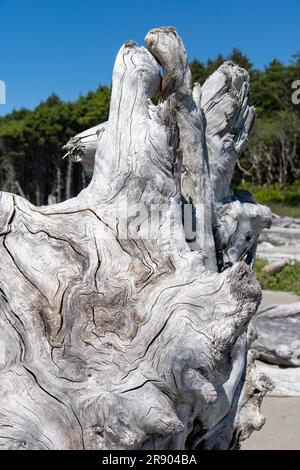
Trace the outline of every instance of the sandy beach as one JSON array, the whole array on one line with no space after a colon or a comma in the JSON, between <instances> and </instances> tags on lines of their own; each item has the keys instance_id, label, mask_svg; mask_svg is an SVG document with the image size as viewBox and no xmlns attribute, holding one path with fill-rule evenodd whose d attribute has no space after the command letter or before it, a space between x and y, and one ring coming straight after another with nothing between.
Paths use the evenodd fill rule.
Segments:
<instances>
[{"instance_id":1,"label":"sandy beach","mask_svg":"<svg viewBox=\"0 0 300 470\"><path fill-rule=\"evenodd\" d=\"M262 405L262 412L266 419L266 423L261 430L257 432L253 432L250 438L242 443L241 450L300 450L300 397L267 397L264 398ZM289 303L295 302L300 299L296 295L284 292L264 291L260 310L276 304Z\"/></svg>"},{"instance_id":2,"label":"sandy beach","mask_svg":"<svg viewBox=\"0 0 300 470\"><path fill-rule=\"evenodd\" d=\"M263 293L262 301L259 308L259 311L271 306L279 304L287 304L299 301L299 297L297 295L287 292L264 290Z\"/></svg>"},{"instance_id":3,"label":"sandy beach","mask_svg":"<svg viewBox=\"0 0 300 470\"><path fill-rule=\"evenodd\" d=\"M244 450L300 450L300 397L265 397L262 406L262 413L266 418L266 422L261 431L253 432L249 439L243 442L241 448Z\"/></svg>"}]
</instances>

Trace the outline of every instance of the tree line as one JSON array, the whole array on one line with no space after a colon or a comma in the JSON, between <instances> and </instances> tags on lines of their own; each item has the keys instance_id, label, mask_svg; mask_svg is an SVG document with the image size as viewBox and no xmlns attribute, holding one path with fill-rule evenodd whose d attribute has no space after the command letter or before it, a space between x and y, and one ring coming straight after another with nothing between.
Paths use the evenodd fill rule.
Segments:
<instances>
[{"instance_id":1,"label":"tree line","mask_svg":"<svg viewBox=\"0 0 300 470\"><path fill-rule=\"evenodd\" d=\"M88 184L88 178L81 166L62 159L63 153L62 147L71 137L84 130L108 119L110 96L110 87L100 86L97 90L86 95L73 102L63 102L55 93L33 110L21 109L0 118L0 189L22 195L37 205L47 204L49 202L59 202L75 195ZM193 79L201 84L226 60L231 60L248 70L251 77L251 100L256 108L256 119L245 151L240 160L236 174L234 184L248 183L255 186L278 184L284 186L297 182L300 177L300 106L292 103L292 83L296 80L300 80L300 53L293 56L290 63L286 65L275 59L263 70L257 70L245 55L239 49L234 49L228 57L218 56L213 60L209 59L205 64L196 59L191 64Z\"/></svg>"}]
</instances>

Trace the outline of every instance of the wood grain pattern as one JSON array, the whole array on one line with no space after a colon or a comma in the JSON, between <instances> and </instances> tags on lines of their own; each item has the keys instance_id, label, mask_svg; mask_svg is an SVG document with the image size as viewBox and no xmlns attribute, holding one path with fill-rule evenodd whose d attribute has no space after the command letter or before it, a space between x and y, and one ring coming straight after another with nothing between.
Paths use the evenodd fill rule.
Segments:
<instances>
[{"instance_id":1,"label":"wood grain pattern","mask_svg":"<svg viewBox=\"0 0 300 470\"><path fill-rule=\"evenodd\" d=\"M159 28L148 32L145 49L130 41L122 47L115 61L109 121L67 144L67 151L74 158L95 155L93 176L90 185L75 198L56 205L37 207L12 194L1 193L0 206L0 384L1 405L0 420L0 447L6 449L132 449L237 448L240 441L264 423L258 407L270 384L267 378L256 370L252 359L246 360L253 334L248 325L260 302L261 291L251 269L259 230L270 225L271 216L268 209L257 205L244 194L230 196L229 186L235 162L246 140L253 115L248 96L249 80L247 72L227 62L207 81L202 90L199 84L193 86L183 43L174 28ZM164 98L156 106L151 99L158 93Z\"/></svg>"}]
</instances>

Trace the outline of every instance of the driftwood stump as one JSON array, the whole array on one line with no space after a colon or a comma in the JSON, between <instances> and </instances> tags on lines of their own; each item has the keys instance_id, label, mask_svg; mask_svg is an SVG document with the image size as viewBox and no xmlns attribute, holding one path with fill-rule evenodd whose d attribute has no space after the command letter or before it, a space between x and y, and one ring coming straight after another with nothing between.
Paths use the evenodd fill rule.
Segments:
<instances>
[{"instance_id":1,"label":"driftwood stump","mask_svg":"<svg viewBox=\"0 0 300 470\"><path fill-rule=\"evenodd\" d=\"M199 84L192 86L191 75L183 43L173 27L151 30L146 37L146 49L130 41L121 48L115 62L109 121L89 133L89 151L97 145L92 182L77 197L57 205L36 207L20 197L1 192L0 244L0 447L6 449L187 449L235 448L255 429L264 423L258 407L269 386L269 380L254 367L252 354L246 355L253 335L248 325L260 302L261 291L251 269L259 231L270 225L271 215L268 209L255 204L247 193L230 194L230 183L236 161L246 142L255 111L249 104L249 78L247 72L230 62L224 63L201 88ZM85 157L85 148L79 136L66 146L73 159ZM151 98L158 95L162 98L155 105Z\"/></svg>"}]
</instances>

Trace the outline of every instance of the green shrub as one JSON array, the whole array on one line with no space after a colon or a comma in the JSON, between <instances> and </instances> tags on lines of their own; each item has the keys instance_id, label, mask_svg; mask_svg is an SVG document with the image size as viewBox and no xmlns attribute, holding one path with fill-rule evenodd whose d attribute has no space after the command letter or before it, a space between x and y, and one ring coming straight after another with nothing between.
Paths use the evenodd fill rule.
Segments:
<instances>
[{"instance_id":1,"label":"green shrub","mask_svg":"<svg viewBox=\"0 0 300 470\"><path fill-rule=\"evenodd\" d=\"M255 201L261 204L266 205L271 208L272 212L273 212L280 216L300 217L300 179L291 184L283 187L278 184L274 184L270 186L254 187L249 183L244 183L237 189L244 189L250 191Z\"/></svg>"},{"instance_id":2,"label":"green shrub","mask_svg":"<svg viewBox=\"0 0 300 470\"><path fill-rule=\"evenodd\" d=\"M266 260L256 259L254 266L254 270L256 274L257 278L261 285L263 289L281 291L291 292L300 295L300 263L293 263L289 264L283 268L280 272L272 276L268 276L264 273L263 269L268 263Z\"/></svg>"},{"instance_id":3,"label":"green shrub","mask_svg":"<svg viewBox=\"0 0 300 470\"><path fill-rule=\"evenodd\" d=\"M300 205L300 181L298 180L292 184L286 187L284 191L284 202L288 204L295 205Z\"/></svg>"},{"instance_id":4,"label":"green shrub","mask_svg":"<svg viewBox=\"0 0 300 470\"><path fill-rule=\"evenodd\" d=\"M256 201L263 204L274 203L282 203L285 201L285 197L283 192L277 185L273 185L269 187L253 188L253 196Z\"/></svg>"}]
</instances>

